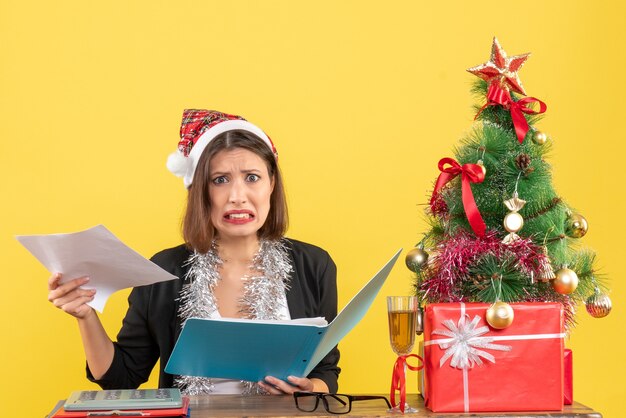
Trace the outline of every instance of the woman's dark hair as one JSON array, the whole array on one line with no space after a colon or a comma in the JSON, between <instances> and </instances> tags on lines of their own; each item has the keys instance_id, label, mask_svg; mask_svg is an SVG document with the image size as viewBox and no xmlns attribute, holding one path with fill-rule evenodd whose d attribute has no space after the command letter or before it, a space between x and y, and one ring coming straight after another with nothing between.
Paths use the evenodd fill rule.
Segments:
<instances>
[{"instance_id":1,"label":"woman's dark hair","mask_svg":"<svg viewBox=\"0 0 626 418\"><path fill-rule=\"evenodd\" d=\"M248 150L261 157L267 167L270 178L274 180L274 186L270 199L270 207L267 219L258 232L259 239L278 239L284 236L288 225L288 214L285 193L281 174L275 156L263 140L254 134L244 130L231 130L218 135L207 145L198 162L192 183L188 190L187 205L182 227L183 237L187 246L201 253L207 252L216 233L215 229L211 222L211 206L209 193L210 177L210 162L215 155L222 151L240 148Z\"/></svg>"}]
</instances>

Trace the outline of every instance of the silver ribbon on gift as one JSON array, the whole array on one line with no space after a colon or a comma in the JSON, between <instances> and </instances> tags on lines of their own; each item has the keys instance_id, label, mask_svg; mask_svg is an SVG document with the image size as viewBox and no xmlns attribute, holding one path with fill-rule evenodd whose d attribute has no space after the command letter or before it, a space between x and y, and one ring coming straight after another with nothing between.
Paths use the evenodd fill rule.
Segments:
<instances>
[{"instance_id":1,"label":"silver ribbon on gift","mask_svg":"<svg viewBox=\"0 0 626 418\"><path fill-rule=\"evenodd\" d=\"M443 367L447 360L450 359L450 366L459 369L468 369L483 364L482 358L495 364L495 357L490 353L484 350L509 351L513 348L508 345L493 344L494 338L481 336L489 332L489 327L485 325L477 327L481 319L477 314L470 323L466 321L467 315L461 315L456 325L452 319L444 320L443 325L448 329L435 329L431 334L445 336L450 338L431 340L431 343L437 344L443 350L445 350L444 354L440 360L440 367Z\"/></svg>"}]
</instances>

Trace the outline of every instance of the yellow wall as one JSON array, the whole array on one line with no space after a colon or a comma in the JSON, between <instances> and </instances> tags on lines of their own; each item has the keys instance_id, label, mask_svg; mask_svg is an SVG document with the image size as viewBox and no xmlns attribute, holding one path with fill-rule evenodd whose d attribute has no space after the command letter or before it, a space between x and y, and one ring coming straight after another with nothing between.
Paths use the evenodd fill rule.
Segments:
<instances>
[{"instance_id":1,"label":"yellow wall","mask_svg":"<svg viewBox=\"0 0 626 418\"><path fill-rule=\"evenodd\" d=\"M95 387L85 380L82 350L74 320L51 306L46 299L47 272L12 238L16 234L70 232L102 223L147 258L160 249L180 243L179 224L184 194L182 183L165 170L164 159L175 148L182 108L205 107L241 114L265 129L277 144L286 180L292 220L289 235L325 247L338 263L341 307L397 248L414 246L426 228L422 214L440 157L448 156L472 121L471 75L464 70L487 60L493 34L509 54L534 53L520 73L527 91L548 103L548 112L540 127L556 140L553 154L554 182L563 197L589 219L590 231L582 243L596 250L603 270L612 280L614 312L604 320L591 319L581 308L578 326L566 344L575 350L575 398L614 418L621 414L625 396L623 349L624 293L623 253L625 197L624 144L625 6L599 5L595 2L481 2L245 1L45 1L0 0L0 238L3 284L0 292L2 403L10 416L41 416L73 390ZM384 295L409 293L411 273L399 262L367 317L342 343L342 392L388 392L393 355L387 341ZM120 292L109 302L102 318L107 330L114 336L124 313L127 292Z\"/></svg>"}]
</instances>

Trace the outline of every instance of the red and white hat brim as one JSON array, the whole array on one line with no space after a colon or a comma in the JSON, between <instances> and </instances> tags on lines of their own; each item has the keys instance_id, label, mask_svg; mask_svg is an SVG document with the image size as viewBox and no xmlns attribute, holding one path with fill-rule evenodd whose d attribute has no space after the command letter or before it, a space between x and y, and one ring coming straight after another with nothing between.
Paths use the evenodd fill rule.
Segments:
<instances>
[{"instance_id":1,"label":"red and white hat brim","mask_svg":"<svg viewBox=\"0 0 626 418\"><path fill-rule=\"evenodd\" d=\"M264 141L272 152L274 152L274 148L272 143L268 136L259 128L250 122L243 120L230 120L219 123L207 130L200 136L186 158L179 150L169 155L167 162L167 169L179 177L182 177L186 188L189 188L192 183L197 164L206 146L218 135L225 132L235 130L244 130L253 133Z\"/></svg>"}]
</instances>

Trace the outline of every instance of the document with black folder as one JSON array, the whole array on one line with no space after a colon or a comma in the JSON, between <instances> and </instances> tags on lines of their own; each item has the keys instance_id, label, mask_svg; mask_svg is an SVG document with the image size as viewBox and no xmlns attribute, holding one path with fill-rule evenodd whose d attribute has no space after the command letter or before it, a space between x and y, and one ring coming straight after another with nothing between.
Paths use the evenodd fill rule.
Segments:
<instances>
[{"instance_id":1,"label":"document with black folder","mask_svg":"<svg viewBox=\"0 0 626 418\"><path fill-rule=\"evenodd\" d=\"M352 299L329 325L314 325L299 323L229 319L208 319L192 318L188 319L178 339L165 369L169 374L259 381L270 375L284 380L289 376L306 376L323 358L364 316L380 290L402 250L398 250L395 254L380 270Z\"/></svg>"}]
</instances>

